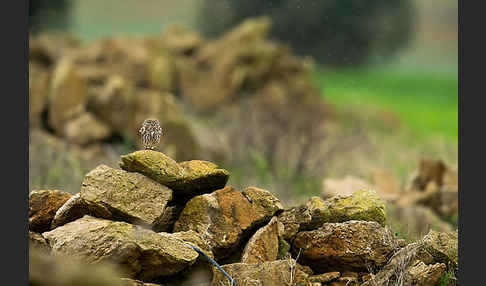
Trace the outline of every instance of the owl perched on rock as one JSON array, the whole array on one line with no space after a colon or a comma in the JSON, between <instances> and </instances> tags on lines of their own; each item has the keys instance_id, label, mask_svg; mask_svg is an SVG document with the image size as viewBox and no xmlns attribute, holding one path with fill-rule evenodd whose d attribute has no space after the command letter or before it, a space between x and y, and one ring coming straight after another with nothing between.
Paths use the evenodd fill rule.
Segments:
<instances>
[{"instance_id":1,"label":"owl perched on rock","mask_svg":"<svg viewBox=\"0 0 486 286\"><path fill-rule=\"evenodd\" d=\"M159 144L161 135L162 135L162 129L158 120L156 119L147 119L143 122L142 126L139 131L140 135L141 135L142 143L145 149L154 150L155 150L157 145Z\"/></svg>"}]
</instances>

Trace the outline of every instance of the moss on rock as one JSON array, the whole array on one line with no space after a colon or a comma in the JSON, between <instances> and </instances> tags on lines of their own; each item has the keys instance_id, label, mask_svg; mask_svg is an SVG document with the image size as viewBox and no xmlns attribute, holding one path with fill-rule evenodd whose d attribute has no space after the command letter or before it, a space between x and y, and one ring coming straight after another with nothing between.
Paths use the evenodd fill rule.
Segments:
<instances>
[{"instance_id":1,"label":"moss on rock","mask_svg":"<svg viewBox=\"0 0 486 286\"><path fill-rule=\"evenodd\" d=\"M314 229L320 226L324 223L328 223L343 222L352 220L369 221L374 221L378 223L382 226L385 226L386 218L385 204L380 198L374 190L361 189L348 196L337 196L324 201L318 197L312 197L306 205L312 217L311 221L304 226L305 229Z\"/></svg>"}]
</instances>

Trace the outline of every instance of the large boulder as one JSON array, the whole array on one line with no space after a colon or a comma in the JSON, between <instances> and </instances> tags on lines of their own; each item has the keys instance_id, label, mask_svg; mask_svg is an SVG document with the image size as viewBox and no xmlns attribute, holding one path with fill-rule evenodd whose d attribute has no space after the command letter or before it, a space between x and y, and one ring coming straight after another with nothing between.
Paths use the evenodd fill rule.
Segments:
<instances>
[{"instance_id":1,"label":"large boulder","mask_svg":"<svg viewBox=\"0 0 486 286\"><path fill-rule=\"evenodd\" d=\"M307 229L314 229L320 226L324 223L333 222L343 222L352 220L371 221L377 222L384 227L386 220L385 204L380 198L374 190L363 189L355 192L353 194L346 196L337 196L324 201L318 197L313 197L307 202L306 206L311 215L311 221L303 227Z\"/></svg>"},{"instance_id":2,"label":"large boulder","mask_svg":"<svg viewBox=\"0 0 486 286\"><path fill-rule=\"evenodd\" d=\"M298 286L306 286L310 285L308 279L308 274L304 272L295 265L295 261L281 260L250 264L242 263L238 263L223 265L222 268L234 279L238 286L248 286L252 285L271 286L293 285ZM225 275L218 269L214 266L213 271L213 275L212 286L231 285Z\"/></svg>"},{"instance_id":3,"label":"large boulder","mask_svg":"<svg viewBox=\"0 0 486 286\"><path fill-rule=\"evenodd\" d=\"M314 271L318 273L326 272L331 270L336 271L344 270L355 271L365 270L369 267L383 266L386 262L389 254L398 247L396 240L390 231L376 222L370 221L353 221L355 220L342 223L325 223L318 229L310 231L302 231L298 233L292 245L293 252L297 253L301 250L302 263L311 266Z\"/></svg>"},{"instance_id":4,"label":"large boulder","mask_svg":"<svg viewBox=\"0 0 486 286\"><path fill-rule=\"evenodd\" d=\"M283 225L279 222L277 217L273 217L269 223L265 226L259 229L250 239L247 243L243 251L242 256L241 262L250 264L253 263L258 263L268 261L273 261L277 260L279 249L279 237L283 230Z\"/></svg>"},{"instance_id":5,"label":"large boulder","mask_svg":"<svg viewBox=\"0 0 486 286\"><path fill-rule=\"evenodd\" d=\"M29 230L40 233L49 230L51 227L51 223L57 211L72 195L68 193L58 190L33 190L29 195Z\"/></svg>"},{"instance_id":6,"label":"large boulder","mask_svg":"<svg viewBox=\"0 0 486 286\"><path fill-rule=\"evenodd\" d=\"M49 241L53 253L61 253L79 258L90 264L108 261L118 264L125 274L132 278L137 278L145 281L149 281L161 276L173 275L196 262L198 254L179 239L165 233L161 234L130 224L85 216L48 232L44 232L43 236Z\"/></svg>"},{"instance_id":7,"label":"large boulder","mask_svg":"<svg viewBox=\"0 0 486 286\"><path fill-rule=\"evenodd\" d=\"M174 232L193 230L200 234L207 243L209 244L217 259L223 258L229 256L239 247L241 242L253 231L271 220L272 216L283 209L281 202L272 194L268 191L254 187L250 187L241 192L231 186L227 186L210 194L206 194L194 197L186 205L174 227Z\"/></svg>"},{"instance_id":8,"label":"large boulder","mask_svg":"<svg viewBox=\"0 0 486 286\"><path fill-rule=\"evenodd\" d=\"M142 150L121 156L120 168L130 172L138 172L170 188L174 191L174 197L177 199L187 200L194 196L210 192L224 187L229 177L229 172L224 169L219 168L216 164L206 161L196 160L178 163L171 158L160 152L149 150Z\"/></svg>"},{"instance_id":9,"label":"large boulder","mask_svg":"<svg viewBox=\"0 0 486 286\"><path fill-rule=\"evenodd\" d=\"M83 181L80 193L81 198L86 201L98 204L106 207L112 214L114 218L134 223L150 226L162 215L167 204L172 198L172 191L165 186L158 183L153 180L138 173L133 173L118 169L114 169L105 165L101 165L88 173L85 177Z\"/></svg>"}]
</instances>

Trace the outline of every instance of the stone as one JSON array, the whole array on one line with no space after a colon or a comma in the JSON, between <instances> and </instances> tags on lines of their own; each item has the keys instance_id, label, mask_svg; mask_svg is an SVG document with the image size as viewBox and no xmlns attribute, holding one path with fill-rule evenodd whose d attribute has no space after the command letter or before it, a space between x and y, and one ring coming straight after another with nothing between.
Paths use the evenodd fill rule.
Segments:
<instances>
[{"instance_id":1,"label":"stone","mask_svg":"<svg viewBox=\"0 0 486 286\"><path fill-rule=\"evenodd\" d=\"M162 215L167 204L172 198L172 191L165 186L158 183L153 180L138 173L127 172L123 170L111 168L105 165L100 165L88 173L83 180L80 195L83 200L105 206L112 214L113 218L152 227L152 224Z\"/></svg>"},{"instance_id":2,"label":"stone","mask_svg":"<svg viewBox=\"0 0 486 286\"><path fill-rule=\"evenodd\" d=\"M51 229L53 229L82 217L85 215L89 215L94 217L110 219L112 215L108 208L107 208L101 204L94 203L83 199L80 193L77 193L68 200L57 210L51 223Z\"/></svg>"},{"instance_id":3,"label":"stone","mask_svg":"<svg viewBox=\"0 0 486 286\"><path fill-rule=\"evenodd\" d=\"M212 265L207 258L200 254L196 262L192 265L174 277L170 277L170 278L163 281L164 285L208 285L211 283L212 275ZM186 232L176 232L171 234L172 237L180 239L185 242L198 248L202 251L208 256L214 259L214 256L208 244L195 232L191 230Z\"/></svg>"},{"instance_id":4,"label":"stone","mask_svg":"<svg viewBox=\"0 0 486 286\"><path fill-rule=\"evenodd\" d=\"M114 266L108 263L102 263L95 265L89 265L79 260L72 257L59 254L55 255L50 255L36 249L29 249L29 285L48 286L64 286L68 285L73 286L125 286L119 278L122 274Z\"/></svg>"},{"instance_id":5,"label":"stone","mask_svg":"<svg viewBox=\"0 0 486 286\"><path fill-rule=\"evenodd\" d=\"M423 237L422 241L424 245L425 250L434 257L435 262L443 263L450 267L454 269L458 267L458 231L443 232L439 232L431 230L427 235Z\"/></svg>"},{"instance_id":6,"label":"stone","mask_svg":"<svg viewBox=\"0 0 486 286\"><path fill-rule=\"evenodd\" d=\"M135 87L132 82L131 82L119 74L114 74L109 76L103 86L97 90L91 92L88 102L90 108L96 116L109 125L112 130L121 134L134 136L136 134L131 134L134 117Z\"/></svg>"},{"instance_id":7,"label":"stone","mask_svg":"<svg viewBox=\"0 0 486 286\"><path fill-rule=\"evenodd\" d=\"M291 242L297 233L300 229L301 225L309 224L311 220L311 216L309 211L306 206L297 206L299 207L294 207L288 210L283 211L278 217L279 221L283 224L284 228L282 237L288 241Z\"/></svg>"},{"instance_id":8,"label":"stone","mask_svg":"<svg viewBox=\"0 0 486 286\"><path fill-rule=\"evenodd\" d=\"M316 275L313 275L309 277L309 281L313 282L317 282L324 283L329 282L336 279L340 277L340 272L329 272L325 273Z\"/></svg>"},{"instance_id":9,"label":"stone","mask_svg":"<svg viewBox=\"0 0 486 286\"><path fill-rule=\"evenodd\" d=\"M301 251L301 263L308 265L317 273L322 273L332 269L338 271L357 271L372 267L385 265L388 256L397 246L396 242L394 237L388 229L381 226L377 222L357 221L352 220L342 223L326 223L321 227L315 230L309 231L302 231L297 234L292 246L293 252Z\"/></svg>"},{"instance_id":10,"label":"stone","mask_svg":"<svg viewBox=\"0 0 486 286\"><path fill-rule=\"evenodd\" d=\"M403 285L429 286L433 286L437 285L441 278L446 272L446 265L442 263L438 263L430 265L426 265L425 263L420 261L416 264L408 268L404 274L403 281Z\"/></svg>"},{"instance_id":11,"label":"stone","mask_svg":"<svg viewBox=\"0 0 486 286\"><path fill-rule=\"evenodd\" d=\"M94 143L100 141L109 137L112 133L110 128L103 122L98 119L90 113L87 112L74 119L70 121L65 124L65 129L64 133L66 138L71 142L80 145L86 145L90 143Z\"/></svg>"},{"instance_id":12,"label":"stone","mask_svg":"<svg viewBox=\"0 0 486 286\"><path fill-rule=\"evenodd\" d=\"M67 122L79 116L86 111L85 109L87 93L86 84L76 71L74 64L70 60L66 59L59 62L53 72L48 95L48 124L54 129L58 135L63 136L65 135L65 126Z\"/></svg>"},{"instance_id":13,"label":"stone","mask_svg":"<svg viewBox=\"0 0 486 286\"><path fill-rule=\"evenodd\" d=\"M223 265L222 268L234 279L238 286L248 286L252 285L271 286L293 285L298 286L309 286L308 276L307 274L291 266L287 260L278 260L275 261L251 264L237 263ZM212 286L230 285L229 281L220 270L213 266L213 275Z\"/></svg>"},{"instance_id":14,"label":"stone","mask_svg":"<svg viewBox=\"0 0 486 286\"><path fill-rule=\"evenodd\" d=\"M154 180L163 185L167 186L171 189L183 180L183 171L176 161L161 152L150 150L142 150L121 156L121 161L119 165L122 169L131 172L138 172Z\"/></svg>"},{"instance_id":15,"label":"stone","mask_svg":"<svg viewBox=\"0 0 486 286\"><path fill-rule=\"evenodd\" d=\"M53 253L59 253L79 258L89 264L99 263L107 261L117 264L129 278L135 278L144 281L150 281L160 276L173 275L191 265L196 261L199 254L185 244L178 238L173 237L169 234L160 234L131 224L84 216L84 217L42 234L49 242Z\"/></svg>"},{"instance_id":16,"label":"stone","mask_svg":"<svg viewBox=\"0 0 486 286\"><path fill-rule=\"evenodd\" d=\"M54 217L56 212L72 195L60 190L33 190L29 195L29 230L34 232L41 233L50 229L52 220Z\"/></svg>"},{"instance_id":17,"label":"stone","mask_svg":"<svg viewBox=\"0 0 486 286\"><path fill-rule=\"evenodd\" d=\"M197 195L210 192L224 187L229 177L229 172L220 168L215 164L211 162L196 160L178 163L171 158L160 152L149 150L143 150L121 156L120 168L130 172L138 172L170 188L174 191L175 198L186 200Z\"/></svg>"},{"instance_id":18,"label":"stone","mask_svg":"<svg viewBox=\"0 0 486 286\"><path fill-rule=\"evenodd\" d=\"M245 237L258 228L269 222L274 215L283 209L281 202L272 194L268 191L254 187L249 187L242 192L229 186L211 193L198 196L191 199L186 205L174 227L174 232L193 230L199 233L210 246L216 257L218 259L230 256L238 247Z\"/></svg>"},{"instance_id":19,"label":"stone","mask_svg":"<svg viewBox=\"0 0 486 286\"><path fill-rule=\"evenodd\" d=\"M173 205L175 206L170 206L166 207L162 215L163 216L160 216L154 221L152 229L156 232L165 232L172 233L175 222L177 221L184 207L183 205Z\"/></svg>"},{"instance_id":20,"label":"stone","mask_svg":"<svg viewBox=\"0 0 486 286\"><path fill-rule=\"evenodd\" d=\"M50 248L47 242L43 236L41 234L30 231L29 232L29 250L32 251L32 249L41 250L39 251L49 252L50 250Z\"/></svg>"},{"instance_id":21,"label":"stone","mask_svg":"<svg viewBox=\"0 0 486 286\"><path fill-rule=\"evenodd\" d=\"M283 231L283 225L278 221L277 217L273 217L269 223L265 226L260 228L250 239L243 250L241 262L250 264L251 263L258 263L268 261L273 261L277 260L279 249L279 236Z\"/></svg>"},{"instance_id":22,"label":"stone","mask_svg":"<svg viewBox=\"0 0 486 286\"><path fill-rule=\"evenodd\" d=\"M314 229L320 226L324 223L333 222L343 222L352 220L373 221L377 222L384 227L386 220L385 204L376 193L374 190L368 190L364 189L355 192L351 195L347 196L337 196L324 201L318 197L313 197L308 201L306 205L311 215L311 221L307 224L303 225L305 229Z\"/></svg>"}]
</instances>

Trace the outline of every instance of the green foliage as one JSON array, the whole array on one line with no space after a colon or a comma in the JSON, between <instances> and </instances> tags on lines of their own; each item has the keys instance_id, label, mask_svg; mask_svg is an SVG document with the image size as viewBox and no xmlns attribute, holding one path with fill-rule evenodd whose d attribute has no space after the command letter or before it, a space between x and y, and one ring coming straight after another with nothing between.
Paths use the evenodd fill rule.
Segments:
<instances>
[{"instance_id":1,"label":"green foliage","mask_svg":"<svg viewBox=\"0 0 486 286\"><path fill-rule=\"evenodd\" d=\"M438 286L451 286L456 285L456 279L454 271L451 269L450 269L443 275L439 281Z\"/></svg>"},{"instance_id":2,"label":"green foliage","mask_svg":"<svg viewBox=\"0 0 486 286\"><path fill-rule=\"evenodd\" d=\"M246 18L265 15L270 17L273 23L272 36L281 41L288 44L298 53L302 55L312 55L319 63L337 65L357 65L365 63L373 57L378 56L385 58L392 56L409 41L411 35L415 9L412 2L408 0L392 0L386 1L374 0L363 1L359 0L350 0L346 1L336 0L309 1L287 0L269 0L265 1L257 0L242 1L232 0L213 0L203 2L200 14L199 21L204 33L209 36L217 36L238 24Z\"/></svg>"},{"instance_id":3,"label":"green foliage","mask_svg":"<svg viewBox=\"0 0 486 286\"><path fill-rule=\"evenodd\" d=\"M398 68L378 68L370 69L336 70L332 71L320 70L314 75L315 82L322 88L323 96L337 106L345 106L380 107L388 109L397 114L402 123L413 131L415 136L436 135L443 136L450 140L458 140L458 84L457 73L451 74L440 74L429 71Z\"/></svg>"}]
</instances>

